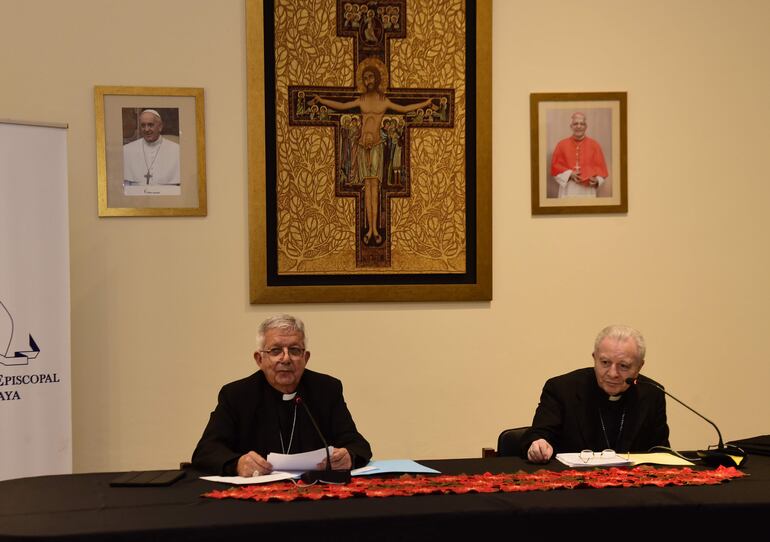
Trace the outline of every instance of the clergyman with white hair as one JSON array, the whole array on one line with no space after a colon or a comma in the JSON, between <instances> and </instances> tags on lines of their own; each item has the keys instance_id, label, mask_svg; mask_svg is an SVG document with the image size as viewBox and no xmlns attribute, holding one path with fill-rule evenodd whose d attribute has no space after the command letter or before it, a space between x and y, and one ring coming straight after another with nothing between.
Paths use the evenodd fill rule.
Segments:
<instances>
[{"instance_id":1,"label":"clergyman with white hair","mask_svg":"<svg viewBox=\"0 0 770 542\"><path fill-rule=\"evenodd\" d=\"M603 329L596 337L592 355L595 366L576 370L550 379L545 383L531 427L522 438L522 456L536 463L546 463L557 453L590 451L599 452L609 449L618 452L644 452L655 446L669 446L665 396L661 390L646 383L653 381L639 374L645 362L646 344L640 332L628 326L612 325Z\"/></svg>"},{"instance_id":2,"label":"clergyman with white hair","mask_svg":"<svg viewBox=\"0 0 770 542\"><path fill-rule=\"evenodd\" d=\"M306 369L310 354L305 326L300 319L288 315L279 315L267 319L258 327L257 346L254 357L259 370L246 378L225 385L220 391L217 405L192 456L193 467L202 472L220 475L237 475L247 477L271 472L274 468L266 459L270 452L289 454L306 452L323 448L323 443L303 405L298 408L300 401L307 406L329 445L334 448L331 456L332 470L343 470L365 466L372 456L370 445L358 431L343 396L342 383L336 378ZM327 468L325 458L318 468Z\"/></svg>"}]
</instances>

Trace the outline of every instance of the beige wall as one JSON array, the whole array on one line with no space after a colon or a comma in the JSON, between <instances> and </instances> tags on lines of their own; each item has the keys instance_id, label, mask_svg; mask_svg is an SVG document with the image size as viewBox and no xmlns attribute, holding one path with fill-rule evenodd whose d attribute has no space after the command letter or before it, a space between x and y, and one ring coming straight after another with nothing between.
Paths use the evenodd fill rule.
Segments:
<instances>
[{"instance_id":1,"label":"beige wall","mask_svg":"<svg viewBox=\"0 0 770 542\"><path fill-rule=\"evenodd\" d=\"M495 1L494 8L494 301L490 303L429 303L250 306L248 302L245 50L243 1L199 0L2 0L0 118L68 122L70 196L74 458L76 471L169 467L190 456L222 384L251 372L254 324L275 311L292 311L305 318L311 332L312 368L335 374L345 381L347 401L379 458L476 456L483 445L493 445L501 428L529 423L545 378L589 363L593 335L607 322L625 322L643 329L650 344L645 372L718 421L726 437L737 438L768 432L770 258L768 248L770 185L765 158L770 154L770 35L766 32L770 4L764 0L672 0ZM209 213L208 218L97 218L93 85L205 87ZM530 215L528 101L529 92L628 91L630 212L625 216L534 217ZM674 403L669 406L673 446L696 448L714 441L711 429Z\"/></svg>"}]
</instances>

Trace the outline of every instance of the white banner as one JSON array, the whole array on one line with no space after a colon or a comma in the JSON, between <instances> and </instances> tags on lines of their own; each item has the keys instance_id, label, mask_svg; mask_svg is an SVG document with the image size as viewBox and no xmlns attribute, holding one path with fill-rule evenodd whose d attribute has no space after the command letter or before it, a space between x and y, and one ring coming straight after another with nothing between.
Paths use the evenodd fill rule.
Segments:
<instances>
[{"instance_id":1,"label":"white banner","mask_svg":"<svg viewBox=\"0 0 770 542\"><path fill-rule=\"evenodd\" d=\"M66 129L0 123L0 480L22 477L72 472L70 345L69 249L67 185Z\"/></svg>"}]
</instances>

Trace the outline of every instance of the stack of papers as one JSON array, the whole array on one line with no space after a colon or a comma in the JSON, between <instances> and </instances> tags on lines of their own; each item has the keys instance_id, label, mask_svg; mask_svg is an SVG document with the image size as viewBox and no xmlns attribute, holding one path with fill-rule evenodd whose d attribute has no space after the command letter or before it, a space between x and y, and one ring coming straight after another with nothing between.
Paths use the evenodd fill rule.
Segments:
<instances>
[{"instance_id":1,"label":"stack of papers","mask_svg":"<svg viewBox=\"0 0 770 542\"><path fill-rule=\"evenodd\" d=\"M259 484L291 479L299 479L304 472L316 469L318 464L326 458L326 453L322 448L314 451L298 454L280 454L272 453L268 455L267 459L273 466L275 470L269 474L250 477L230 476L205 476L200 478L210 481L238 485ZM376 475L390 473L409 473L440 474L440 472L411 460L395 460L370 461L367 466L350 471L352 476Z\"/></svg>"},{"instance_id":2,"label":"stack of papers","mask_svg":"<svg viewBox=\"0 0 770 542\"><path fill-rule=\"evenodd\" d=\"M274 470L294 472L304 472L317 469L319 464L326 460L327 455L325 450L322 448L308 452L293 454L268 453L266 460L272 465ZM333 447L329 446L327 452L331 455L333 451Z\"/></svg>"},{"instance_id":3,"label":"stack of papers","mask_svg":"<svg viewBox=\"0 0 770 542\"><path fill-rule=\"evenodd\" d=\"M264 475L260 475L252 477L228 476L204 476L200 479L233 485L250 485L268 483L283 480L299 478L302 473L297 473L274 471L272 473Z\"/></svg>"},{"instance_id":4,"label":"stack of papers","mask_svg":"<svg viewBox=\"0 0 770 542\"><path fill-rule=\"evenodd\" d=\"M593 456L586 459L581 458L581 453L560 453L556 455L556 459L565 465L572 467L585 467L608 466L624 466L631 465L631 461L625 457L617 455L610 457Z\"/></svg>"},{"instance_id":5,"label":"stack of papers","mask_svg":"<svg viewBox=\"0 0 770 542\"><path fill-rule=\"evenodd\" d=\"M391 473L407 473L440 474L437 470L427 467L411 460L397 460L389 460L371 461L367 466L351 471L351 475L355 476L368 475Z\"/></svg>"},{"instance_id":6,"label":"stack of papers","mask_svg":"<svg viewBox=\"0 0 770 542\"><path fill-rule=\"evenodd\" d=\"M674 466L694 466L694 463L680 457L667 453L635 453L619 455L607 458L603 458L598 456L592 457L587 460L582 460L579 453L561 453L556 455L556 459L565 465L572 467L622 466L633 466L643 464L648 464Z\"/></svg>"},{"instance_id":7,"label":"stack of papers","mask_svg":"<svg viewBox=\"0 0 770 542\"><path fill-rule=\"evenodd\" d=\"M290 479L299 479L304 472L316 469L318 464L326 459L326 451L322 448L313 451L296 454L287 454L269 453L266 459L273 467L273 473L249 477L233 476L206 476L200 478L210 481L239 485L258 484ZM333 448L329 446L329 453L332 454Z\"/></svg>"}]
</instances>

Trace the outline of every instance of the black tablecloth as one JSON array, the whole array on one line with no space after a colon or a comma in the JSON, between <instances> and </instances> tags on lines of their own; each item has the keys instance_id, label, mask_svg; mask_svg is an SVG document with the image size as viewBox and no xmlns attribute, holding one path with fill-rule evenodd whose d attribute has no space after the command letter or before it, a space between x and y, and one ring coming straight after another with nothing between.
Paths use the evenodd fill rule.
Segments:
<instances>
[{"instance_id":1,"label":"black tablecloth","mask_svg":"<svg viewBox=\"0 0 770 542\"><path fill-rule=\"evenodd\" d=\"M584 532L616 536L621 532L660 534L665 524L710 526L712 534L722 528L733 533L762 524L770 512L770 457L751 456L743 470L751 476L716 486L658 487L561 490L539 492L450 495L261 503L229 499L219 500L200 497L202 493L225 486L198 479L194 471L169 488L111 488L108 483L120 473L105 473L36 477L0 482L0 540L228 540L263 540L273 536L286 540L298 539L311 540L429 540L454 536L498 538L501 530L519 534L536 531L552 534ZM467 473L533 471L539 468L516 458L494 458L420 461L444 473ZM561 469L561 465L552 463L546 468Z\"/></svg>"}]
</instances>

